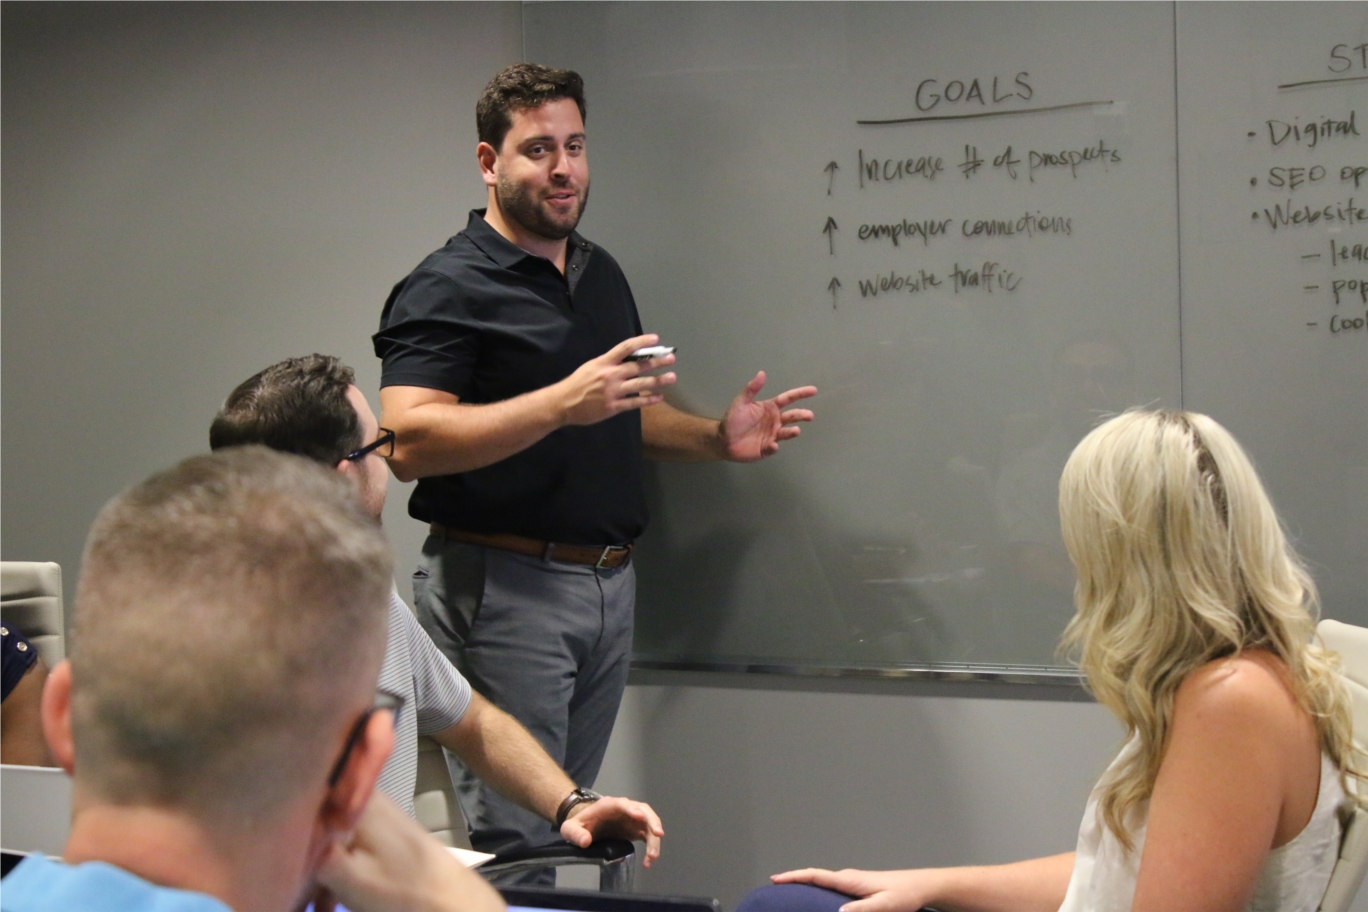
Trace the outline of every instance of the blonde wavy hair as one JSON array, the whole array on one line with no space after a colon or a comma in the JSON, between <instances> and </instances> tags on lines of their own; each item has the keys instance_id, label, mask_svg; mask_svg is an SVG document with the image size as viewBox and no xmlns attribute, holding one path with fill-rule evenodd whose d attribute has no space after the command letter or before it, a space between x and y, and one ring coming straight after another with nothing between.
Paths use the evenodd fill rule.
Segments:
<instances>
[{"instance_id":1,"label":"blonde wavy hair","mask_svg":"<svg viewBox=\"0 0 1368 912\"><path fill-rule=\"evenodd\" d=\"M1112 419L1089 433L1072 453L1061 478L1059 501L1063 538L1076 571L1076 615L1066 629L1061 648L1076 656L1094 696L1122 721L1138 746L1103 784L1098 805L1104 822L1128 851L1133 850L1132 827L1137 808L1151 796L1172 722L1174 696L1186 675L1207 663L1252 648L1267 649L1285 662L1297 701L1313 717L1322 747L1344 776L1363 778L1363 764L1351 738L1350 704L1338 673L1338 656L1314 643L1317 606L1314 584L1288 541L1251 462L1233 437L1210 417L1190 412L1133 410Z\"/></svg>"}]
</instances>

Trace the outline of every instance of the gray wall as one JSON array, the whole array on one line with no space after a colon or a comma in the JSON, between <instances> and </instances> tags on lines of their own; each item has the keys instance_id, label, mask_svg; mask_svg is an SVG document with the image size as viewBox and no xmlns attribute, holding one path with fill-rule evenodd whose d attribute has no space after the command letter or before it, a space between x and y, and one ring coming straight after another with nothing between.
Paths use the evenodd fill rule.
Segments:
<instances>
[{"instance_id":1,"label":"gray wall","mask_svg":"<svg viewBox=\"0 0 1368 912\"><path fill-rule=\"evenodd\" d=\"M604 790L645 795L661 815L667 830L662 859L637 882L644 891L718 896L727 909L774 872L802 866L898 867L1002 862L1072 850L1087 793L1116 745L1121 729L1096 703L1046 700L1030 689L964 689L951 685L924 686L834 685L822 692L801 681L784 683L748 677L652 673L629 689L599 784Z\"/></svg>"},{"instance_id":2,"label":"gray wall","mask_svg":"<svg viewBox=\"0 0 1368 912\"><path fill-rule=\"evenodd\" d=\"M7 560L58 560L73 589L85 530L102 504L117 491L184 456L207 449L207 425L227 392L253 372L284 357L318 351L336 354L357 369L359 384L378 408L378 364L368 342L388 290L426 254L464 226L465 212L485 199L475 162L474 100L491 74L522 54L519 4L465 4L6 4L3 9L4 384L3 553ZM421 531L405 514L406 495L395 486L386 518L400 554L416 555Z\"/></svg>"},{"instance_id":3,"label":"gray wall","mask_svg":"<svg viewBox=\"0 0 1368 912\"><path fill-rule=\"evenodd\" d=\"M373 402L379 374L367 340L390 285L464 223L464 211L484 200L474 163L473 101L488 75L521 56L521 5L7 5L3 6L3 490L2 556L8 560L58 560L73 593L84 532L103 501L124 486L205 446L208 421L224 395L248 374L282 357L317 350L338 354L355 366ZM731 678L668 676L642 679L630 689L601 785L651 800L666 817L666 856L641 882L648 889L717 895L728 905L773 870L805 863L888 865L1004 860L1068 848L1086 792L1118 734L1095 704L1044 700L1034 691L828 686ZM393 484L387 522L405 580L422 531L404 515L405 492Z\"/></svg>"}]
</instances>

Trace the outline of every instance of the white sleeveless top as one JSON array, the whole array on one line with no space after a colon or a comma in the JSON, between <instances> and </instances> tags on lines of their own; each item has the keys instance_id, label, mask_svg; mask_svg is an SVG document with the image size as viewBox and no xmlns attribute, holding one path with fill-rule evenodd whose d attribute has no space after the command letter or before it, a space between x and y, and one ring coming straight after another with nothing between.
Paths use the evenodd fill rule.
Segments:
<instances>
[{"instance_id":1,"label":"white sleeveless top","mask_svg":"<svg viewBox=\"0 0 1368 912\"><path fill-rule=\"evenodd\" d=\"M1246 912L1317 912L1338 855L1341 835L1341 809L1349 805L1336 768L1327 755L1322 755L1318 799L1309 822L1297 836L1280 848L1271 850L1265 861ZM1125 746L1105 772L1088 801L1080 828L1073 871L1061 912L1129 912L1132 906L1145 835L1144 821L1134 828L1135 851L1126 853L1113 833L1101 821L1096 809L1102 784L1125 757L1136 749L1137 742L1133 740ZM1140 815L1147 814L1147 806L1141 806Z\"/></svg>"}]
</instances>

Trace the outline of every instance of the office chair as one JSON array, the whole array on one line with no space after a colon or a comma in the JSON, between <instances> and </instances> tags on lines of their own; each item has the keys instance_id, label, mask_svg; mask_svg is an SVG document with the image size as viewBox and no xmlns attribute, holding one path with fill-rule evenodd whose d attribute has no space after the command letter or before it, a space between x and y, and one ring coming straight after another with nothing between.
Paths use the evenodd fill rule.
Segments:
<instances>
[{"instance_id":1,"label":"office chair","mask_svg":"<svg viewBox=\"0 0 1368 912\"><path fill-rule=\"evenodd\" d=\"M58 564L50 562L7 562L0 562L0 621L11 624L33 644L49 669L65 656L61 568Z\"/></svg>"},{"instance_id":2,"label":"office chair","mask_svg":"<svg viewBox=\"0 0 1368 912\"><path fill-rule=\"evenodd\" d=\"M621 839L601 839L583 849L564 841L541 847L501 853L477 869L483 876L492 877L529 870L570 865L593 865L599 868L600 892L624 893L631 891L634 880L634 846L630 841ZM466 822L460 808L441 746L430 738L420 737L418 766L414 802L416 819L446 845L462 848L470 848Z\"/></svg>"},{"instance_id":3,"label":"office chair","mask_svg":"<svg viewBox=\"0 0 1368 912\"><path fill-rule=\"evenodd\" d=\"M1340 654L1343 672L1352 702L1354 739L1361 744L1368 740L1368 630L1332 620L1323 620L1316 629L1324 645ZM1318 912L1348 912L1368 869L1368 811L1356 806L1344 823L1339 855Z\"/></svg>"}]
</instances>

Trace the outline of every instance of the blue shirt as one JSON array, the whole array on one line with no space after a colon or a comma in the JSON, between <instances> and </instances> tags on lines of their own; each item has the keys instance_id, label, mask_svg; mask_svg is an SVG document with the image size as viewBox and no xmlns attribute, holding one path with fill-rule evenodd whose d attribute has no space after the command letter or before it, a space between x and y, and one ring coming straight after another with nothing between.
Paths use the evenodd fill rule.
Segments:
<instances>
[{"instance_id":1,"label":"blue shirt","mask_svg":"<svg viewBox=\"0 0 1368 912\"><path fill-rule=\"evenodd\" d=\"M200 893L157 886L110 864L94 861L73 866L35 854L24 859L0 884L0 912L233 912L229 907L216 898Z\"/></svg>"}]
</instances>

